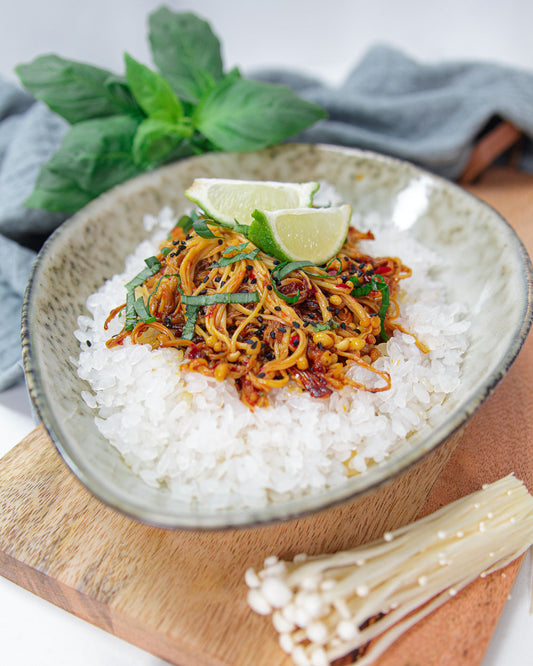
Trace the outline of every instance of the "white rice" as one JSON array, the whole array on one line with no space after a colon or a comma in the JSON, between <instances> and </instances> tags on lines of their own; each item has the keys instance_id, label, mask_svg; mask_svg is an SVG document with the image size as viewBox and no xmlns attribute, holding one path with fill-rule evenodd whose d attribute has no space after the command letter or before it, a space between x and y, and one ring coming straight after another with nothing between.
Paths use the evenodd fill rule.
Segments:
<instances>
[{"instance_id":1,"label":"white rice","mask_svg":"<svg viewBox=\"0 0 533 666\"><path fill-rule=\"evenodd\" d=\"M445 408L444 399L458 387L461 379L461 359L467 345L465 309L458 303L448 303L444 286L436 277L442 264L437 256L404 233L382 231L382 221L374 216L352 220L359 229L373 229L377 240L364 243L370 255L397 255L413 269L413 277L401 282L401 323L432 350L423 355L412 336L396 331L384 347L384 355L374 364L391 375L392 389L374 394L347 387L325 399L316 399L294 386L269 393L271 406L250 411L240 400L232 383L215 380L194 372L180 373L180 354L171 348L152 351L150 347L126 343L109 351L105 340L122 329L122 318L115 318L107 332L102 326L111 309L125 300L124 284L144 267L143 259L153 254L177 219L167 207L158 217L145 216L146 230L158 229L150 241L144 241L127 261L124 272L110 279L86 301L90 316L79 316L76 336L81 345L77 374L92 387L81 395L96 412L95 423L102 434L121 453L127 465L149 485L165 487L180 502L207 510L255 507L320 491L344 482L350 472L364 473L369 465L381 462L402 444L408 447L410 435L430 426ZM381 381L375 375L355 368L353 374L369 383Z\"/></svg>"}]
</instances>

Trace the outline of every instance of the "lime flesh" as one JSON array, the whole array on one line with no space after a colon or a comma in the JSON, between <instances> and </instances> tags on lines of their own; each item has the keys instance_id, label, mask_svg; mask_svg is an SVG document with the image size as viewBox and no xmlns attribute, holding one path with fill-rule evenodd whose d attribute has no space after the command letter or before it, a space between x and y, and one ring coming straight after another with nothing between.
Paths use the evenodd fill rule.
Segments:
<instances>
[{"instance_id":1,"label":"lime flesh","mask_svg":"<svg viewBox=\"0 0 533 666\"><path fill-rule=\"evenodd\" d=\"M272 211L255 210L249 232L249 239L264 251L282 260L293 261L307 260L317 265L324 264L338 253L345 241L348 232L352 210L349 204L337 207L288 209Z\"/></svg>"},{"instance_id":2,"label":"lime flesh","mask_svg":"<svg viewBox=\"0 0 533 666\"><path fill-rule=\"evenodd\" d=\"M318 182L295 183L238 180L207 178L197 178L185 193L188 198L194 202L214 220L227 224L234 224L236 220L241 224L252 224L252 212L256 209L268 211L306 207L312 206L313 196L319 186Z\"/></svg>"}]
</instances>

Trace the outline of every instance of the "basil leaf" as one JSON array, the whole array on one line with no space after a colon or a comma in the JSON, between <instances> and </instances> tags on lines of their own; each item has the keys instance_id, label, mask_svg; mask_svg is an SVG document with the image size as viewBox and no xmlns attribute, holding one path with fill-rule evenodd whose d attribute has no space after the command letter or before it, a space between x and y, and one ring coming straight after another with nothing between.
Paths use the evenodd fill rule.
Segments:
<instances>
[{"instance_id":1,"label":"basil leaf","mask_svg":"<svg viewBox=\"0 0 533 666\"><path fill-rule=\"evenodd\" d=\"M223 250L221 254L224 256L228 256L231 252L242 252L251 244L247 241L235 246L228 246Z\"/></svg>"},{"instance_id":2,"label":"basil leaf","mask_svg":"<svg viewBox=\"0 0 533 666\"><path fill-rule=\"evenodd\" d=\"M238 223L236 219L235 222L232 228L237 233L239 233L247 238L248 238L249 229L249 225L243 224Z\"/></svg>"},{"instance_id":3,"label":"basil leaf","mask_svg":"<svg viewBox=\"0 0 533 666\"><path fill-rule=\"evenodd\" d=\"M146 259L145 260L147 267L140 272L125 285L128 292L134 290L137 286L141 286L145 280L153 275L161 269L161 264L157 257L153 256Z\"/></svg>"},{"instance_id":4,"label":"basil leaf","mask_svg":"<svg viewBox=\"0 0 533 666\"><path fill-rule=\"evenodd\" d=\"M238 261L245 260L254 260L259 252L259 248L257 248L252 251L248 253L238 253L230 257L224 257L214 264L214 267L224 267Z\"/></svg>"},{"instance_id":5,"label":"basil leaf","mask_svg":"<svg viewBox=\"0 0 533 666\"><path fill-rule=\"evenodd\" d=\"M191 215L182 215L175 226L181 228L184 233L186 234L190 231L191 227L192 229L193 221L198 218L191 213Z\"/></svg>"},{"instance_id":6,"label":"basil leaf","mask_svg":"<svg viewBox=\"0 0 533 666\"><path fill-rule=\"evenodd\" d=\"M129 54L125 54L126 72L128 82L135 98L148 117L167 121L171 123L177 123L184 115L182 106L168 82L161 75L135 60Z\"/></svg>"},{"instance_id":7,"label":"basil leaf","mask_svg":"<svg viewBox=\"0 0 533 666\"><path fill-rule=\"evenodd\" d=\"M335 276L337 276L341 274L343 270L343 262L337 257L335 257L329 261L324 268L324 270L328 271L330 270L330 266L335 262L339 262L340 267L334 275ZM331 269L334 270L336 269Z\"/></svg>"},{"instance_id":8,"label":"basil leaf","mask_svg":"<svg viewBox=\"0 0 533 666\"><path fill-rule=\"evenodd\" d=\"M138 165L150 166L160 163L181 143L184 138L192 133L192 128L184 124L176 124L162 119L150 117L146 119L138 126L133 143L133 160Z\"/></svg>"},{"instance_id":9,"label":"basil leaf","mask_svg":"<svg viewBox=\"0 0 533 666\"><path fill-rule=\"evenodd\" d=\"M123 107L125 111L130 111L132 115L144 117L143 111L135 99L125 76L112 74L105 80L104 84L110 95L117 103Z\"/></svg>"},{"instance_id":10,"label":"basil leaf","mask_svg":"<svg viewBox=\"0 0 533 666\"><path fill-rule=\"evenodd\" d=\"M390 300L390 296L389 287L381 276L375 275L376 279L378 280L377 289L381 292L382 300L378 315L380 319L381 325L380 337L385 343L390 337L386 334L384 326L386 314L388 309Z\"/></svg>"},{"instance_id":11,"label":"basil leaf","mask_svg":"<svg viewBox=\"0 0 533 666\"><path fill-rule=\"evenodd\" d=\"M192 340L194 335L194 331L199 310L199 305L187 305L185 314L186 318L186 322L181 335L182 338L188 340Z\"/></svg>"},{"instance_id":12,"label":"basil leaf","mask_svg":"<svg viewBox=\"0 0 533 666\"><path fill-rule=\"evenodd\" d=\"M149 37L154 61L160 72L170 83L180 98L195 103L223 77L223 71L219 40L212 31L208 23L191 13L176 13L163 6L149 16Z\"/></svg>"},{"instance_id":13,"label":"basil leaf","mask_svg":"<svg viewBox=\"0 0 533 666\"><path fill-rule=\"evenodd\" d=\"M40 171L33 191L25 202L26 207L47 210L52 212L73 213L80 209L92 200L92 194L81 189L68 172L62 173L56 173L50 168L49 163L42 166Z\"/></svg>"},{"instance_id":14,"label":"basil leaf","mask_svg":"<svg viewBox=\"0 0 533 666\"><path fill-rule=\"evenodd\" d=\"M331 330L333 329L331 328L338 328L340 325L336 322L334 320L330 320L328 321L323 323L311 324L310 325L312 329L316 332Z\"/></svg>"},{"instance_id":15,"label":"basil leaf","mask_svg":"<svg viewBox=\"0 0 533 666\"><path fill-rule=\"evenodd\" d=\"M91 199L108 189L143 171L133 162L132 153L133 140L139 121L129 116L118 115L107 118L88 120L74 125L67 133L59 149L46 165L50 171L72 180L77 188L87 193ZM61 203L57 202L58 210L62 210Z\"/></svg>"},{"instance_id":16,"label":"basil leaf","mask_svg":"<svg viewBox=\"0 0 533 666\"><path fill-rule=\"evenodd\" d=\"M221 303L234 303L245 304L259 301L259 296L257 292L238 292L234 293L230 292L224 292L212 294L191 296L183 295L181 297L182 302L186 305L203 306Z\"/></svg>"},{"instance_id":17,"label":"basil leaf","mask_svg":"<svg viewBox=\"0 0 533 666\"><path fill-rule=\"evenodd\" d=\"M192 116L193 124L209 139L222 150L233 152L245 152L263 149L297 133L326 116L326 112L316 105L301 99L287 87L240 78L224 80L202 98Z\"/></svg>"},{"instance_id":18,"label":"basil leaf","mask_svg":"<svg viewBox=\"0 0 533 666\"><path fill-rule=\"evenodd\" d=\"M292 304L297 302L300 297L300 291L298 288L297 293L297 294L293 296L289 296L279 291L274 282L271 282L272 286L276 294L283 300L289 304Z\"/></svg>"},{"instance_id":19,"label":"basil leaf","mask_svg":"<svg viewBox=\"0 0 533 666\"><path fill-rule=\"evenodd\" d=\"M209 228L204 218L198 218L195 220L193 220L192 225L193 228L196 233L203 238L218 238Z\"/></svg>"},{"instance_id":20,"label":"basil leaf","mask_svg":"<svg viewBox=\"0 0 533 666\"><path fill-rule=\"evenodd\" d=\"M134 305L135 311L139 318L145 323L151 323L156 321L156 317L150 314L146 307L144 300L141 296L135 300Z\"/></svg>"},{"instance_id":21,"label":"basil leaf","mask_svg":"<svg viewBox=\"0 0 533 666\"><path fill-rule=\"evenodd\" d=\"M126 311L125 330L129 331L133 329L137 322L137 313L135 309L135 295L133 290L128 291L126 299Z\"/></svg>"},{"instance_id":22,"label":"basil leaf","mask_svg":"<svg viewBox=\"0 0 533 666\"><path fill-rule=\"evenodd\" d=\"M18 65L15 70L23 85L38 99L47 104L50 108L72 124L89 119L111 116L117 114L130 113L134 114L138 112L137 105L123 96L118 95L106 84L114 75L109 71L83 63L64 59L56 55L51 54L39 57L30 63Z\"/></svg>"},{"instance_id":23,"label":"basil leaf","mask_svg":"<svg viewBox=\"0 0 533 666\"><path fill-rule=\"evenodd\" d=\"M302 260L301 261L287 262L283 262L271 271L272 276L275 280L280 281L289 274L293 271L301 268L316 265L308 261Z\"/></svg>"}]
</instances>

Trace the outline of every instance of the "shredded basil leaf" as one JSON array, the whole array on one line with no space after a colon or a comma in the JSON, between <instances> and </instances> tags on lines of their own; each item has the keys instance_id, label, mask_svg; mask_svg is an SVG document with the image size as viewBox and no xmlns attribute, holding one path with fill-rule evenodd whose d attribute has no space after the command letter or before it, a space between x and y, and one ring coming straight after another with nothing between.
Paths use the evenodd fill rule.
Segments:
<instances>
[{"instance_id":1,"label":"shredded basil leaf","mask_svg":"<svg viewBox=\"0 0 533 666\"><path fill-rule=\"evenodd\" d=\"M377 289L381 292L382 302L378 314L381 323L381 327L380 336L385 343L389 338L385 331L385 319L389 304L390 300L390 295L389 288L381 276L377 275L376 278L378 280Z\"/></svg>"},{"instance_id":2,"label":"shredded basil leaf","mask_svg":"<svg viewBox=\"0 0 533 666\"><path fill-rule=\"evenodd\" d=\"M335 276L337 276L341 274L343 270L343 264L342 260L337 257L335 257L329 261L326 265L324 270L328 271L331 265L335 261L339 262L340 266L340 267L334 275Z\"/></svg>"},{"instance_id":3,"label":"shredded basil leaf","mask_svg":"<svg viewBox=\"0 0 533 666\"><path fill-rule=\"evenodd\" d=\"M188 340L192 340L194 335L194 331L199 310L199 305L187 305L185 314L186 318L186 322L181 335L182 338Z\"/></svg>"},{"instance_id":4,"label":"shredded basil leaf","mask_svg":"<svg viewBox=\"0 0 533 666\"><path fill-rule=\"evenodd\" d=\"M240 224L236 219L235 223L232 228L235 232L240 234L248 238L249 229L249 225L244 224Z\"/></svg>"},{"instance_id":5,"label":"shredded basil leaf","mask_svg":"<svg viewBox=\"0 0 533 666\"><path fill-rule=\"evenodd\" d=\"M232 252L243 252L247 247L250 243L249 241L245 241L245 242L235 246L229 246L221 252L223 256L227 256Z\"/></svg>"},{"instance_id":6,"label":"shredded basil leaf","mask_svg":"<svg viewBox=\"0 0 533 666\"><path fill-rule=\"evenodd\" d=\"M381 324L381 329L380 336L382 340L386 342L389 338L385 331L385 319L390 301L390 292L387 284L381 275L373 275L368 283L361 285L356 277L353 276L348 279L354 284L360 285L355 287L351 292L351 295L355 297L364 296L373 291L380 291L382 299L380 308L378 314Z\"/></svg>"},{"instance_id":7,"label":"shredded basil leaf","mask_svg":"<svg viewBox=\"0 0 533 666\"><path fill-rule=\"evenodd\" d=\"M254 260L257 256L260 250L257 248L249 253L238 253L231 257L224 257L214 264L213 263L213 267L224 267L238 261L245 260Z\"/></svg>"},{"instance_id":8,"label":"shredded basil leaf","mask_svg":"<svg viewBox=\"0 0 533 666\"><path fill-rule=\"evenodd\" d=\"M305 267L312 266L316 266L313 263L303 260L299 261L289 262L282 262L271 271L271 273L275 280L280 281L289 274L293 271Z\"/></svg>"},{"instance_id":9,"label":"shredded basil leaf","mask_svg":"<svg viewBox=\"0 0 533 666\"><path fill-rule=\"evenodd\" d=\"M134 290L130 290L127 294L126 301L126 313L125 330L129 331L133 329L137 322L137 314L135 310L135 297Z\"/></svg>"},{"instance_id":10,"label":"shredded basil leaf","mask_svg":"<svg viewBox=\"0 0 533 666\"><path fill-rule=\"evenodd\" d=\"M310 324L310 327L316 332L332 330L332 328L337 328L341 325L332 319L326 322L314 324Z\"/></svg>"},{"instance_id":11,"label":"shredded basil leaf","mask_svg":"<svg viewBox=\"0 0 533 666\"><path fill-rule=\"evenodd\" d=\"M144 323L150 323L156 321L156 317L150 314L146 306L143 298L139 296L134 302L134 308L137 315Z\"/></svg>"},{"instance_id":12,"label":"shredded basil leaf","mask_svg":"<svg viewBox=\"0 0 533 666\"><path fill-rule=\"evenodd\" d=\"M162 248L161 253L165 258L172 250L172 249L168 247L164 247L165 248Z\"/></svg>"},{"instance_id":13,"label":"shredded basil leaf","mask_svg":"<svg viewBox=\"0 0 533 666\"><path fill-rule=\"evenodd\" d=\"M296 303L300 297L300 290L298 289L296 295L292 296L285 295L285 294L278 290L276 286L274 281L271 282L271 283L275 293L287 303L290 304Z\"/></svg>"},{"instance_id":14,"label":"shredded basil leaf","mask_svg":"<svg viewBox=\"0 0 533 666\"><path fill-rule=\"evenodd\" d=\"M199 218L192 222L192 227L197 234L203 238L209 239L210 238L218 238L209 228L205 219L203 218ZM210 220L210 225L213 222Z\"/></svg>"},{"instance_id":15,"label":"shredded basil leaf","mask_svg":"<svg viewBox=\"0 0 533 666\"><path fill-rule=\"evenodd\" d=\"M143 284L145 280L153 275L161 269L161 264L157 257L153 256L145 259L146 266L148 267L144 269L125 285L128 292Z\"/></svg>"},{"instance_id":16,"label":"shredded basil leaf","mask_svg":"<svg viewBox=\"0 0 533 666\"><path fill-rule=\"evenodd\" d=\"M192 296L184 295L181 296L182 303L188 306L205 306L220 303L234 303L245 304L259 301L259 294L256 292L239 292L235 293L218 293Z\"/></svg>"}]
</instances>

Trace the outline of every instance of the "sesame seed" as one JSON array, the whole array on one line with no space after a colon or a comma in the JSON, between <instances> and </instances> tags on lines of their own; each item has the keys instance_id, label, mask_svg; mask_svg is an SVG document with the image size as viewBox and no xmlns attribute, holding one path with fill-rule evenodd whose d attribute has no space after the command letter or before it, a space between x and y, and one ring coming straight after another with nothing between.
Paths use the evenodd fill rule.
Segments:
<instances>
[{"instance_id":1,"label":"sesame seed","mask_svg":"<svg viewBox=\"0 0 533 666\"><path fill-rule=\"evenodd\" d=\"M222 245L223 244L223 240L221 239L220 239L217 241L218 245Z\"/></svg>"},{"instance_id":2,"label":"sesame seed","mask_svg":"<svg viewBox=\"0 0 533 666\"><path fill-rule=\"evenodd\" d=\"M267 288L267 290L272 291L273 289L272 285L268 285Z\"/></svg>"},{"instance_id":3,"label":"sesame seed","mask_svg":"<svg viewBox=\"0 0 533 666\"><path fill-rule=\"evenodd\" d=\"M270 336L273 340L276 336L276 335L275 331L271 331L270 334Z\"/></svg>"},{"instance_id":4,"label":"sesame seed","mask_svg":"<svg viewBox=\"0 0 533 666\"><path fill-rule=\"evenodd\" d=\"M300 325L297 321L293 321L292 324L293 327L298 329L299 327L300 329Z\"/></svg>"},{"instance_id":5,"label":"sesame seed","mask_svg":"<svg viewBox=\"0 0 533 666\"><path fill-rule=\"evenodd\" d=\"M261 378L265 377L265 373L263 372L259 372L257 376L260 378Z\"/></svg>"},{"instance_id":6,"label":"sesame seed","mask_svg":"<svg viewBox=\"0 0 533 666\"><path fill-rule=\"evenodd\" d=\"M279 311L281 311L282 308L280 306L276 306L275 305L274 310Z\"/></svg>"}]
</instances>

